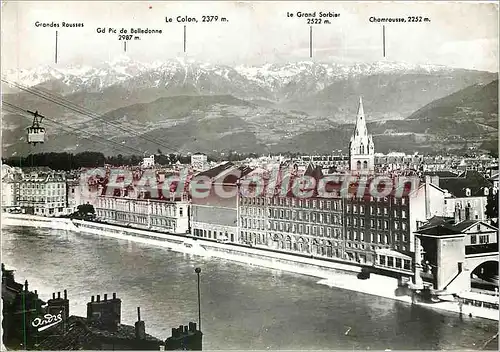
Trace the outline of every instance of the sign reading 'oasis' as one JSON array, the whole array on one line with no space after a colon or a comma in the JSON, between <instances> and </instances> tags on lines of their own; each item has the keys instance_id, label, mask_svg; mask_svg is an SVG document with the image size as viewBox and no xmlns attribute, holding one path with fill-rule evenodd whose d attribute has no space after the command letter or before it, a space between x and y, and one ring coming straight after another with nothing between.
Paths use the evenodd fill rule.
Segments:
<instances>
[{"instance_id":1,"label":"sign reading 'oasis'","mask_svg":"<svg viewBox=\"0 0 500 352\"><path fill-rule=\"evenodd\" d=\"M58 324L63 320L62 317L62 311L60 311L57 315L47 314L46 314L42 317L38 317L33 320L32 322L32 326L36 328L40 332L50 328Z\"/></svg>"}]
</instances>

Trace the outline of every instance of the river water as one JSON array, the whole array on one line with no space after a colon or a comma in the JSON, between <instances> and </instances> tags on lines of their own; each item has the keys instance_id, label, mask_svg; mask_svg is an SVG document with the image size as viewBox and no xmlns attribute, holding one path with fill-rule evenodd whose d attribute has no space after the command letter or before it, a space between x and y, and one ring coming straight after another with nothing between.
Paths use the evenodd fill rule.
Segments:
<instances>
[{"instance_id":1,"label":"river water","mask_svg":"<svg viewBox=\"0 0 500 352\"><path fill-rule=\"evenodd\" d=\"M25 227L4 227L2 234L2 260L8 268L15 268L18 281L29 279L30 290L37 289L43 300L49 299L53 292L68 290L71 314L84 316L90 296L116 293L122 300L122 323L133 324L136 320L136 307L141 306L141 318L146 321L146 332L162 339L170 337L171 328L198 320L196 266L201 268L201 297L203 341L204 349L250 349L254 350L281 349L295 350L328 349L384 350L437 349L478 349L498 331L498 322L466 317L461 318L457 314L432 310L386 299L318 284L319 279L270 269L259 268L214 258L202 258L144 244L59 230L40 229ZM487 348L492 350L496 347L491 344Z\"/></svg>"}]
</instances>

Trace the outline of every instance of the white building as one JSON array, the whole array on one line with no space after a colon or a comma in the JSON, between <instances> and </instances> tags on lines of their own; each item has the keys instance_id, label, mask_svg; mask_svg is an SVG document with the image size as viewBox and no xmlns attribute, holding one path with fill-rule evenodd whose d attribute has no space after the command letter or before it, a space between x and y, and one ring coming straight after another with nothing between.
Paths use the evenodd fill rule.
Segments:
<instances>
[{"instance_id":1,"label":"white building","mask_svg":"<svg viewBox=\"0 0 500 352\"><path fill-rule=\"evenodd\" d=\"M47 216L51 217L64 215L68 213L67 204L67 197L66 176L64 173L52 171L49 172L45 171L41 172L33 171L24 175L20 183L18 205L28 213L32 213L36 215Z\"/></svg>"},{"instance_id":2,"label":"white building","mask_svg":"<svg viewBox=\"0 0 500 352\"><path fill-rule=\"evenodd\" d=\"M199 171L203 171L207 170L208 166L208 159L206 155L201 153L194 153L196 154L191 155L191 165L194 170Z\"/></svg>"},{"instance_id":3,"label":"white building","mask_svg":"<svg viewBox=\"0 0 500 352\"><path fill-rule=\"evenodd\" d=\"M450 217L454 217L456 212L458 211L462 220L478 220L482 221L486 220L486 208L488 195L492 192L498 191L493 184L477 171L467 171L456 177L435 177L434 184L438 183L440 187L446 191L445 198L445 216Z\"/></svg>"},{"instance_id":4,"label":"white building","mask_svg":"<svg viewBox=\"0 0 500 352\"><path fill-rule=\"evenodd\" d=\"M143 160L143 165L141 165L145 168L150 168L155 166L155 159L154 155L149 156L151 157L144 157Z\"/></svg>"},{"instance_id":5,"label":"white building","mask_svg":"<svg viewBox=\"0 0 500 352\"><path fill-rule=\"evenodd\" d=\"M350 168L351 170L365 173L374 171L374 145L372 136L368 134L363 107L362 99L360 98L357 116L355 129L350 141L349 148Z\"/></svg>"},{"instance_id":6,"label":"white building","mask_svg":"<svg viewBox=\"0 0 500 352\"><path fill-rule=\"evenodd\" d=\"M3 211L5 211L10 207L15 207L17 204L17 198L19 193L20 175L22 174L16 173L15 169L7 165L1 165L1 178L2 182L1 193L1 198Z\"/></svg>"},{"instance_id":7,"label":"white building","mask_svg":"<svg viewBox=\"0 0 500 352\"><path fill-rule=\"evenodd\" d=\"M165 200L125 197L120 197L104 196L102 195L97 198L95 205L96 214L99 219L106 222L120 224L138 228L145 228L165 232L179 234L186 234L189 229L189 211L190 207L189 200L185 196L179 199L171 200Z\"/></svg>"}]
</instances>

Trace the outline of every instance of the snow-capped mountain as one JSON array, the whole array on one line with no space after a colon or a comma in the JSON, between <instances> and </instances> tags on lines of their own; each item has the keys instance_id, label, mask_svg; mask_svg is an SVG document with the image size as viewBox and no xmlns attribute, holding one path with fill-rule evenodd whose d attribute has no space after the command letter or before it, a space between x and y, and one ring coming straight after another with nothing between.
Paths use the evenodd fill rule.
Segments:
<instances>
[{"instance_id":1,"label":"snow-capped mountain","mask_svg":"<svg viewBox=\"0 0 500 352\"><path fill-rule=\"evenodd\" d=\"M6 71L2 78L30 87L49 85L52 90L56 81L59 93L66 94L78 92L99 92L110 86L120 85L128 89L163 88L169 89L181 87L189 93L208 94L231 94L243 98L279 100L301 97L305 94L313 94L338 81L363 76L382 74L398 74L448 72L453 70L442 66L384 62L343 65L332 63L318 63L309 61L281 64L267 64L259 66L229 66L198 62L193 60L177 59L161 62L143 63L135 61L124 55L94 67L86 66L71 66L64 68L56 68L45 66L27 70Z\"/></svg>"},{"instance_id":2,"label":"snow-capped mountain","mask_svg":"<svg viewBox=\"0 0 500 352\"><path fill-rule=\"evenodd\" d=\"M355 118L359 96L363 96L368 121L386 121L371 133L385 136L393 132L427 134L437 128L430 119L427 126L418 121L409 122L403 119L437 99L445 97L469 86L487 83L497 79L497 74L438 66L387 62L366 63L350 65L306 61L282 64L269 64L258 66L231 66L181 59L141 63L122 56L95 66L72 66L63 68L43 67L27 70L4 72L3 79L38 89L43 88L54 94L64 95L65 100L101 115L101 119L94 119L94 114L78 113L51 99L45 99L36 94L8 94L5 90L8 85L2 84L5 101L25 109L35 109L69 126L77 126L80 131L141 150L154 150L157 146L137 137L137 133L187 151L209 151L227 149L243 151L290 150L326 150L339 149L351 132L351 126L338 127L343 123L352 123ZM26 126L30 121L10 113L4 117L3 126L11 132L4 135L5 153L19 152L19 140L23 140ZM74 135L56 124L49 126L50 142L41 147L47 151L64 149L76 139ZM102 147L85 141L79 136L79 149L90 150ZM128 134L107 125L110 121L136 133ZM406 137L395 137L387 144L406 144ZM106 153L116 153L113 148Z\"/></svg>"}]
</instances>

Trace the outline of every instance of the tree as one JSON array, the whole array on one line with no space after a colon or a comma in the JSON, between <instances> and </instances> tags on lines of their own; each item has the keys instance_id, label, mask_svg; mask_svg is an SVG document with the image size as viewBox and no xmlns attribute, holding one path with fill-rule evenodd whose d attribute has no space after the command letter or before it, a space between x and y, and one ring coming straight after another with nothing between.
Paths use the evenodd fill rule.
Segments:
<instances>
[{"instance_id":1,"label":"tree","mask_svg":"<svg viewBox=\"0 0 500 352\"><path fill-rule=\"evenodd\" d=\"M82 215L95 214L95 210L92 204L86 203L88 204L82 204L77 207L77 210L80 215Z\"/></svg>"}]
</instances>

